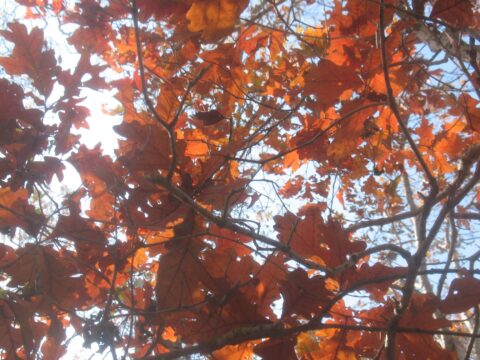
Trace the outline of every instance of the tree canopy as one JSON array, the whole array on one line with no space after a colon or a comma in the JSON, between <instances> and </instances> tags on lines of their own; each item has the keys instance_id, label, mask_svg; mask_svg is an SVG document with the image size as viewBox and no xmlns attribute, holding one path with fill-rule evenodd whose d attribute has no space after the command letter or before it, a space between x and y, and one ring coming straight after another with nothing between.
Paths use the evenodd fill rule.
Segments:
<instances>
[{"instance_id":1,"label":"tree canopy","mask_svg":"<svg viewBox=\"0 0 480 360\"><path fill-rule=\"evenodd\" d=\"M11 0L2 20L0 62L0 355L2 359L48 359L73 358L72 338L81 337L84 347L112 359L151 359L207 358L216 360L277 359L469 359L479 356L480 288L479 268L480 168L480 9L470 0L28 0ZM119 118L113 155L84 143L79 131L100 120L83 102L99 91L113 96L103 113ZM63 179L67 167L73 167L82 184L74 188Z\"/></svg>"}]
</instances>

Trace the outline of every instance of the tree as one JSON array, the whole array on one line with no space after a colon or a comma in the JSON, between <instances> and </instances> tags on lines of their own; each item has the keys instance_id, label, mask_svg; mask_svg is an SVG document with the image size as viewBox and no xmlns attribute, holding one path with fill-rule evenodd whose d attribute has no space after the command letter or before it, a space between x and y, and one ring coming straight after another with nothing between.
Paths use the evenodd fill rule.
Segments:
<instances>
[{"instance_id":1,"label":"tree","mask_svg":"<svg viewBox=\"0 0 480 360\"><path fill-rule=\"evenodd\" d=\"M6 47L1 57L0 102L0 227L4 236L0 248L0 347L3 359L56 359L72 352L66 333L71 329L84 343L113 358L172 359L197 355L213 359L445 359L479 357L480 295L478 229L480 217L480 50L480 11L471 0L366 0L326 1L169 0L49 1L17 0L10 23L0 33ZM118 103L106 111L123 118L115 127L119 144L114 156L104 154L100 145L90 149L82 143L77 131L95 120L83 103L86 89L111 92ZM77 189L54 190L54 179L62 180L67 163L74 167L82 183ZM67 41L63 46L53 45L61 36ZM57 31L42 29L58 23Z\"/></svg>"}]
</instances>

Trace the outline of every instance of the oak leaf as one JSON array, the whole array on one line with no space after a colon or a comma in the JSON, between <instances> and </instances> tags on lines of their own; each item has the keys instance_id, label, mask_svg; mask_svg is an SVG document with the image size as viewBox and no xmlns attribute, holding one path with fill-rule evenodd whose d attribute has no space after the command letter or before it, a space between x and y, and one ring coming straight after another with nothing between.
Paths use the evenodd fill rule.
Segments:
<instances>
[{"instance_id":1,"label":"oak leaf","mask_svg":"<svg viewBox=\"0 0 480 360\"><path fill-rule=\"evenodd\" d=\"M11 23L9 26L10 31L3 29L0 33L7 40L13 42L15 46L11 57L0 57L0 63L5 69L9 73L13 75L21 75L26 74L32 79L35 86L43 95L48 96L52 91L55 78L59 71L53 50L43 51L44 41L43 31L39 28L35 28L29 33L25 25L18 23Z\"/></svg>"},{"instance_id":2,"label":"oak leaf","mask_svg":"<svg viewBox=\"0 0 480 360\"><path fill-rule=\"evenodd\" d=\"M221 121L226 118L217 110L210 110L208 111L200 111L195 113L194 115L198 120L202 121L205 125L210 126L208 125L213 125Z\"/></svg>"},{"instance_id":3,"label":"oak leaf","mask_svg":"<svg viewBox=\"0 0 480 360\"><path fill-rule=\"evenodd\" d=\"M259 344L254 347L254 353L260 356L264 360L275 360L279 359L290 360L296 360L297 356L295 352L296 338L286 338L281 339L270 339Z\"/></svg>"},{"instance_id":4,"label":"oak leaf","mask_svg":"<svg viewBox=\"0 0 480 360\"><path fill-rule=\"evenodd\" d=\"M202 38L206 41L213 42L229 34L232 30L240 14L247 4L248 0L241 0L237 1L231 0L194 0L186 15L187 20L189 21L188 28L191 32L202 32Z\"/></svg>"},{"instance_id":5,"label":"oak leaf","mask_svg":"<svg viewBox=\"0 0 480 360\"><path fill-rule=\"evenodd\" d=\"M319 64L312 67L304 73L305 89L306 92L314 94L319 102L325 109L342 99L345 93L349 91L356 91L362 84L361 80L352 68L337 65L329 60L324 59L319 62Z\"/></svg>"},{"instance_id":6,"label":"oak leaf","mask_svg":"<svg viewBox=\"0 0 480 360\"><path fill-rule=\"evenodd\" d=\"M16 191L13 191L7 187L0 190L0 229L3 229L19 227L23 228L26 232L33 236L35 236L40 228L41 224L44 220L42 215L36 213L34 207L28 203L28 192L24 189L20 189Z\"/></svg>"},{"instance_id":7,"label":"oak leaf","mask_svg":"<svg viewBox=\"0 0 480 360\"><path fill-rule=\"evenodd\" d=\"M470 0L436 0L433 6L430 16L434 18L438 18L447 22L457 27L465 27L469 26L473 24L473 2Z\"/></svg>"},{"instance_id":8,"label":"oak leaf","mask_svg":"<svg viewBox=\"0 0 480 360\"><path fill-rule=\"evenodd\" d=\"M449 291L446 298L440 303L440 309L443 313L447 314L463 312L479 304L480 302L480 280L469 276L465 277L454 279L450 285Z\"/></svg>"}]
</instances>

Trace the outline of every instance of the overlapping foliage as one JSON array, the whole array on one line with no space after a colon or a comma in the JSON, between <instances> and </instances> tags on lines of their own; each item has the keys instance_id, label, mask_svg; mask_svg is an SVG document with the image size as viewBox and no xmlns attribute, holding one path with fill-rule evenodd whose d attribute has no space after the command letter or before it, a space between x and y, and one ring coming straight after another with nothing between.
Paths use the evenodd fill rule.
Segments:
<instances>
[{"instance_id":1,"label":"overlapping foliage","mask_svg":"<svg viewBox=\"0 0 480 360\"><path fill-rule=\"evenodd\" d=\"M0 226L4 240L0 246L0 344L3 359L55 359L72 352L66 330L71 329L84 340L84 345L116 358L174 359L195 354L215 359L441 359L480 357L474 341L478 336L480 292L477 233L480 216L480 46L480 13L470 0L361 0L331 1L164 0L54 1L16 0L16 18L0 34L6 46L1 58L0 101ZM112 91L118 104L112 112L121 116L115 157L81 144L78 130L97 120L82 103L86 89ZM56 22L78 60L73 66L62 60L62 48L52 46L41 25ZM62 181L66 163L74 167L83 184L58 196L53 191L55 179Z\"/></svg>"}]
</instances>

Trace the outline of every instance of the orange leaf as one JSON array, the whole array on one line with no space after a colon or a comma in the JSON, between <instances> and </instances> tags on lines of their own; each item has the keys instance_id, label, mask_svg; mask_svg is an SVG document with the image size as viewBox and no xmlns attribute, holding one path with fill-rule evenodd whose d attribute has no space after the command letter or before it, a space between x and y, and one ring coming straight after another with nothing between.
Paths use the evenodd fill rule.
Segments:
<instances>
[{"instance_id":1,"label":"orange leaf","mask_svg":"<svg viewBox=\"0 0 480 360\"><path fill-rule=\"evenodd\" d=\"M460 99L464 106L465 110L465 117L471 129L477 132L480 132L480 107L479 102L467 94L463 94Z\"/></svg>"},{"instance_id":2,"label":"orange leaf","mask_svg":"<svg viewBox=\"0 0 480 360\"><path fill-rule=\"evenodd\" d=\"M213 42L229 34L232 30L241 12L249 1L243 0L195 0L185 16L189 20L188 29L192 32L202 32L202 36L205 41Z\"/></svg>"}]
</instances>

